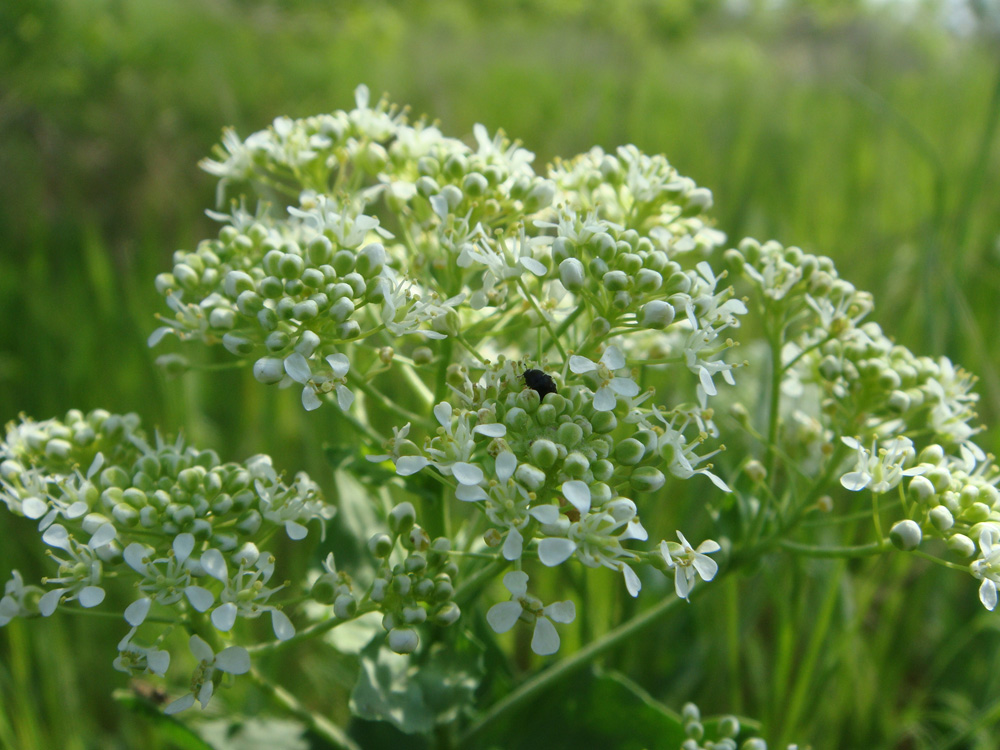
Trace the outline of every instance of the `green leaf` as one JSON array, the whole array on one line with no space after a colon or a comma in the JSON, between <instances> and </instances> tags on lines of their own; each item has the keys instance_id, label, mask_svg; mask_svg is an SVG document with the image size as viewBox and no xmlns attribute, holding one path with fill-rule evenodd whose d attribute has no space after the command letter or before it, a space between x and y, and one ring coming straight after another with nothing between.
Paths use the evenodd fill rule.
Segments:
<instances>
[{"instance_id":1,"label":"green leaf","mask_svg":"<svg viewBox=\"0 0 1000 750\"><path fill-rule=\"evenodd\" d=\"M677 750L686 737L680 717L655 700L624 676L613 673L599 673L587 672L572 680L566 681L539 699L528 703L485 736L477 739L472 747L523 747L525 738L531 737L531 747L598 747L604 750Z\"/></svg>"},{"instance_id":2,"label":"green leaf","mask_svg":"<svg viewBox=\"0 0 1000 750\"><path fill-rule=\"evenodd\" d=\"M451 644L434 644L421 659L396 654L382 647L383 638L376 638L361 652L361 672L351 697L351 712L362 719L386 721L405 733L423 733L431 731L436 725L455 721L463 707L470 706L481 675L479 654L474 652L467 641Z\"/></svg>"},{"instance_id":3,"label":"green leaf","mask_svg":"<svg viewBox=\"0 0 1000 750\"><path fill-rule=\"evenodd\" d=\"M277 748L284 750L310 750L311 744L307 738L305 728L297 721L273 718L265 719L250 718L237 721L223 719L206 722L200 726L202 735L211 742L215 750L273 750Z\"/></svg>"}]
</instances>

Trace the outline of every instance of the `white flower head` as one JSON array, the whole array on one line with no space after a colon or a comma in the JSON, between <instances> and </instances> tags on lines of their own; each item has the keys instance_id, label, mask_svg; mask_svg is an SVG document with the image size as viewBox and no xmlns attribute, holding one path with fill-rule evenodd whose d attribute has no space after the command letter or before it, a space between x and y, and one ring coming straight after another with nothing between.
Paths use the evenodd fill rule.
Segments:
<instances>
[{"instance_id":1,"label":"white flower head","mask_svg":"<svg viewBox=\"0 0 1000 750\"><path fill-rule=\"evenodd\" d=\"M165 714L174 714L191 707L197 700L204 710L212 696L214 689L213 679L216 671L237 675L247 673L250 668L250 656L245 648L234 646L228 647L216 654L210 645L194 633L189 640L190 649L199 662L194 671L191 681L191 691L175 700L164 708Z\"/></svg>"},{"instance_id":2,"label":"white flower head","mask_svg":"<svg viewBox=\"0 0 1000 750\"><path fill-rule=\"evenodd\" d=\"M520 618L534 623L534 628L531 647L535 653L544 656L556 653L560 645L560 639L553 622L568 623L575 619L575 604L571 601L555 602L546 606L542 605L541 601L527 593L528 575L522 571L511 571L504 575L503 582L513 598L509 601L496 604L487 612L487 620L494 632L503 633L511 629Z\"/></svg>"},{"instance_id":3,"label":"white flower head","mask_svg":"<svg viewBox=\"0 0 1000 750\"><path fill-rule=\"evenodd\" d=\"M595 394L593 405L596 411L612 411L615 407L619 396L633 398L639 394L640 388L628 373L623 376L615 373L626 368L626 360L618 346L608 346L598 363L576 354L570 357L569 368L574 374L584 374L596 371L600 380L600 385Z\"/></svg>"},{"instance_id":4,"label":"white flower head","mask_svg":"<svg viewBox=\"0 0 1000 750\"><path fill-rule=\"evenodd\" d=\"M718 570L718 564L706 555L721 550L720 544L712 540L705 540L695 549L681 532L677 531L680 543L661 541L660 551L668 568L674 570L675 578L675 590L678 597L688 600L690 592L699 576L707 582L714 578Z\"/></svg>"},{"instance_id":5,"label":"white flower head","mask_svg":"<svg viewBox=\"0 0 1000 750\"><path fill-rule=\"evenodd\" d=\"M994 524L986 524L980 533L979 540L981 555L970 565L970 570L974 576L982 581L979 591L980 600L986 609L993 611L998 603L998 585L1000 583L1000 530Z\"/></svg>"}]
</instances>

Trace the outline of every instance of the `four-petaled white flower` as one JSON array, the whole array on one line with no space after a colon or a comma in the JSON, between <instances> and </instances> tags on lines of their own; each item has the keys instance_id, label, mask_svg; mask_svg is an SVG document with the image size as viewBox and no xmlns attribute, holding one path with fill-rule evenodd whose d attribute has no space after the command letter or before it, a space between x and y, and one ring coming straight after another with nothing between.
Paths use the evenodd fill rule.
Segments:
<instances>
[{"instance_id":1,"label":"four-petaled white flower","mask_svg":"<svg viewBox=\"0 0 1000 750\"><path fill-rule=\"evenodd\" d=\"M113 667L118 671L134 675L146 673L150 673L163 676L169 666L170 660L170 655L167 651L153 647L143 647L133 643L132 639L138 629L133 627L118 645L119 653L113 663Z\"/></svg>"},{"instance_id":2,"label":"four-petaled white flower","mask_svg":"<svg viewBox=\"0 0 1000 750\"><path fill-rule=\"evenodd\" d=\"M876 452L876 443L873 439L871 452L867 450L857 439L849 437L841 437L842 443L857 451L856 465L854 470L843 475L840 481L845 488L852 491L859 491L868 487L874 494L882 494L896 487L902 481L903 477L923 474L928 467L922 465L903 470L903 466L915 460L916 454L912 441L905 437L898 437L887 440Z\"/></svg>"},{"instance_id":3,"label":"four-petaled white flower","mask_svg":"<svg viewBox=\"0 0 1000 750\"><path fill-rule=\"evenodd\" d=\"M675 578L675 590L678 597L687 599L699 575L706 583L714 578L718 570L718 564L706 555L721 550L720 544L712 540L705 540L695 549L680 531L676 531L681 543L661 541L660 550L667 567L674 570Z\"/></svg>"},{"instance_id":4,"label":"four-petaled white flower","mask_svg":"<svg viewBox=\"0 0 1000 750\"><path fill-rule=\"evenodd\" d=\"M333 373L313 373L308 359L299 352L295 352L284 359L284 370L291 379L303 385L302 396L303 407L308 411L316 410L321 405L320 394L336 391L338 405L343 411L347 412L354 400L354 395L344 383L351 364L345 354L338 353L327 356L325 360Z\"/></svg>"},{"instance_id":5,"label":"four-petaled white flower","mask_svg":"<svg viewBox=\"0 0 1000 750\"><path fill-rule=\"evenodd\" d=\"M593 404L596 411L610 411L615 408L618 396L633 398L639 394L640 388L630 375L625 377L614 375L618 371L626 368L626 361L618 346L608 346L598 363L576 354L570 357L569 367L572 373L583 374L596 371L600 380L600 385L595 394Z\"/></svg>"},{"instance_id":6,"label":"four-petaled white flower","mask_svg":"<svg viewBox=\"0 0 1000 750\"><path fill-rule=\"evenodd\" d=\"M190 692L175 700L164 708L164 713L173 714L183 711L192 706L196 700L205 708L212 696L214 688L213 679L216 671L237 675L243 674L249 671L251 665L248 651L244 648L235 646L228 647L216 654L210 645L196 634L192 634L189 640L190 649L199 662L192 675Z\"/></svg>"},{"instance_id":7,"label":"four-petaled white flower","mask_svg":"<svg viewBox=\"0 0 1000 750\"><path fill-rule=\"evenodd\" d=\"M998 585L1000 580L1000 530L995 525L986 525L980 533L979 542L982 556L971 564L970 569L974 576L982 580L979 592L980 599L985 608L991 611L996 607L998 600Z\"/></svg>"},{"instance_id":8,"label":"four-petaled white flower","mask_svg":"<svg viewBox=\"0 0 1000 750\"><path fill-rule=\"evenodd\" d=\"M544 607L541 601L527 593L528 575L522 571L511 571L504 575L503 583L513 598L509 601L496 604L487 612L487 621L496 633L503 633L511 629L519 618L529 622L534 621L534 628L531 647L535 653L543 656L553 654L559 649L560 639L553 622L570 623L575 619L575 604L571 601L555 602Z\"/></svg>"}]
</instances>

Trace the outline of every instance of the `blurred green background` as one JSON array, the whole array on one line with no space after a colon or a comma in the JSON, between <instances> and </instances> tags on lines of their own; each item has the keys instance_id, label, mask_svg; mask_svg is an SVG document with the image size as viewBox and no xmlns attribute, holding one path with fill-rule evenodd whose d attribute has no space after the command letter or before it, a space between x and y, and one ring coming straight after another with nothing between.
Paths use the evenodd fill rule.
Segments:
<instances>
[{"instance_id":1,"label":"blurred green background","mask_svg":"<svg viewBox=\"0 0 1000 750\"><path fill-rule=\"evenodd\" d=\"M214 183L196 167L229 124L244 138L279 115L302 116L351 106L359 82L441 122L444 133L467 138L475 121L523 140L541 170L553 157L628 143L666 155L682 172L714 192L719 227L731 237L773 238L834 257L843 276L875 294L877 318L888 332L919 354L946 355L981 376L983 446L996 452L1000 421L1000 305L1000 143L1000 9L984 2L756 2L624 0L355 0L4 0L0 5L0 422L25 413L41 420L73 408L139 412L146 424L185 434L229 460L269 451L279 467L307 471L329 488L332 483L323 459L324 418L304 415L295 394L260 388L244 371L223 370L167 380L144 343L163 307L152 283L176 248L189 248L215 229L203 213L214 201ZM1000 717L999 618L981 611L972 578L886 558L854 565L823 564L797 569L778 560L751 579L734 580L615 661L653 695L676 708L691 698L709 712L738 711L765 721L770 740L810 742L817 748L995 748ZM125 679L110 668L121 627L65 615L43 621L15 622L0 631L0 746L12 748L150 748L184 746L109 696ZM1 514L0 575L17 566L31 579L46 573L33 524ZM297 668L297 692L343 721L347 677ZM810 629L812 611L836 606L832 625ZM227 353L187 351L204 362L226 362ZM249 691L247 709L259 710L263 698Z\"/></svg>"}]
</instances>

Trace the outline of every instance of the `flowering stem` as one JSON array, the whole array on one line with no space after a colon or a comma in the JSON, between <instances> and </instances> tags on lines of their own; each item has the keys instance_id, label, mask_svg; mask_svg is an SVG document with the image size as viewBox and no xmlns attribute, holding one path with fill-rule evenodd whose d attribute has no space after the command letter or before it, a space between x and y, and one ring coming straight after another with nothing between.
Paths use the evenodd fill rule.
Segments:
<instances>
[{"instance_id":1,"label":"flowering stem","mask_svg":"<svg viewBox=\"0 0 1000 750\"><path fill-rule=\"evenodd\" d=\"M560 353L564 361L568 361L568 356L555 332L552 328L549 320L542 312L533 296L527 288L522 279L518 278L517 283L527 299L538 315L541 323L548 331L555 346Z\"/></svg>"},{"instance_id":2,"label":"flowering stem","mask_svg":"<svg viewBox=\"0 0 1000 750\"><path fill-rule=\"evenodd\" d=\"M970 569L969 565L964 565L941 559L920 550L912 550L911 553L912 554L930 561L934 563L948 568L954 570L965 573L969 573Z\"/></svg>"},{"instance_id":3,"label":"flowering stem","mask_svg":"<svg viewBox=\"0 0 1000 750\"><path fill-rule=\"evenodd\" d=\"M249 675L260 687L280 704L291 714L302 721L307 727L322 737L334 747L340 750L362 750L340 727L335 725L324 717L311 711L305 707L289 692L280 686L269 682L257 669L252 668Z\"/></svg>"},{"instance_id":4,"label":"flowering stem","mask_svg":"<svg viewBox=\"0 0 1000 750\"><path fill-rule=\"evenodd\" d=\"M784 549L803 556L822 558L859 558L877 555L889 550L892 546L888 539L883 538L879 541L857 546L814 546L780 539L777 544Z\"/></svg>"},{"instance_id":5,"label":"flowering stem","mask_svg":"<svg viewBox=\"0 0 1000 750\"><path fill-rule=\"evenodd\" d=\"M535 697L559 681L580 670L599 656L617 646L674 609L682 600L675 597L668 597L658 604L592 642L571 656L530 678L491 707L460 736L458 742L459 747L469 744L472 738L503 715ZM691 592L693 596L707 587L700 587ZM719 580L724 573L720 573L715 580Z\"/></svg>"}]
</instances>

